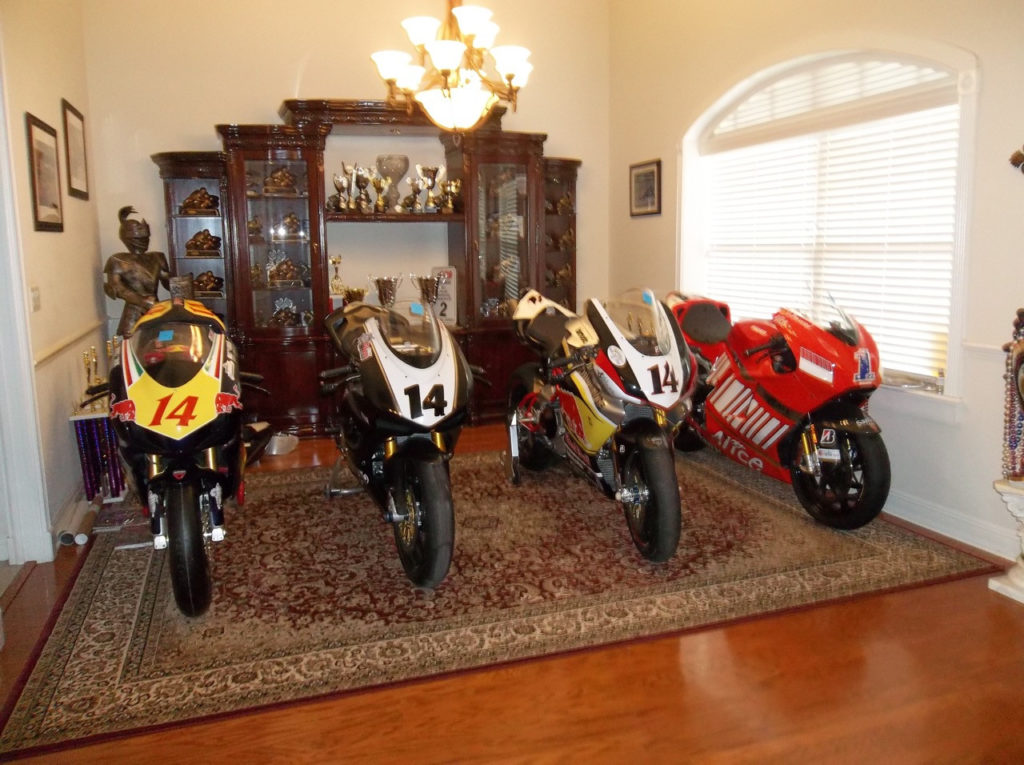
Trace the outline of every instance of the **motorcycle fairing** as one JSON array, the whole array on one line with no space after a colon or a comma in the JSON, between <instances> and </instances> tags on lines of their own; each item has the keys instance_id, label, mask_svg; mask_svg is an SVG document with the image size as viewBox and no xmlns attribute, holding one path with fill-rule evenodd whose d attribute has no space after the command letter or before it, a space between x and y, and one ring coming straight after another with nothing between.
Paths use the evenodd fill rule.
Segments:
<instances>
[{"instance_id":1,"label":"motorcycle fairing","mask_svg":"<svg viewBox=\"0 0 1024 765\"><path fill-rule=\"evenodd\" d=\"M434 364L421 368L415 367L402 360L386 343L377 318L371 318L365 324L366 340L360 339L360 358L363 363L375 361L388 388L392 401L389 407L401 416L425 428L430 428L451 414L466 395L460 388L456 352L450 333L440 332L441 349Z\"/></svg>"},{"instance_id":2,"label":"motorcycle fairing","mask_svg":"<svg viewBox=\"0 0 1024 765\"><path fill-rule=\"evenodd\" d=\"M175 441L183 440L214 420L219 414L241 407L237 394L222 393L222 376L224 371L225 335L216 334L212 344L211 350L199 371L186 384L176 387L166 387L147 373L129 342L122 343L122 362L121 367L125 385L125 399L112 404L111 415L125 422L133 422L138 426Z\"/></svg>"},{"instance_id":3,"label":"motorcycle fairing","mask_svg":"<svg viewBox=\"0 0 1024 765\"><path fill-rule=\"evenodd\" d=\"M599 300L588 300L587 314L601 339L609 365L598 363L606 373L613 372L627 384L615 391L616 395L635 403L652 403L663 409L670 408L687 393L690 368L684 365L677 337L677 332L673 330L669 316L655 307L654 314L659 322L658 330L663 339L661 346L666 348L666 353L646 354L637 349L611 317ZM644 290L644 297L653 301L654 297L650 290Z\"/></svg>"},{"instance_id":4,"label":"motorcycle fairing","mask_svg":"<svg viewBox=\"0 0 1024 765\"><path fill-rule=\"evenodd\" d=\"M589 454L596 453L608 440L616 430L617 424L602 413L590 387L579 372L575 372L570 376L571 388L559 387L559 397L563 414L563 421L570 436Z\"/></svg>"}]
</instances>

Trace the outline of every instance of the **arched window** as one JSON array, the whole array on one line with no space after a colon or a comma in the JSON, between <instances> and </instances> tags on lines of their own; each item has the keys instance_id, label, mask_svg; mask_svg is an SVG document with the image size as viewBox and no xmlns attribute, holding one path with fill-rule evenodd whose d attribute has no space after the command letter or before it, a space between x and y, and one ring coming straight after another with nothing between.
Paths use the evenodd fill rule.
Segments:
<instances>
[{"instance_id":1,"label":"arched window","mask_svg":"<svg viewBox=\"0 0 1024 765\"><path fill-rule=\"evenodd\" d=\"M973 71L873 51L836 53L798 61L759 75L722 99L689 135L686 142L681 276L684 289L728 301L735 317L767 317L782 305L812 312L826 300L834 299L865 325L877 340L887 383L913 385L950 394L957 312L963 253L964 83L973 83Z\"/></svg>"}]
</instances>

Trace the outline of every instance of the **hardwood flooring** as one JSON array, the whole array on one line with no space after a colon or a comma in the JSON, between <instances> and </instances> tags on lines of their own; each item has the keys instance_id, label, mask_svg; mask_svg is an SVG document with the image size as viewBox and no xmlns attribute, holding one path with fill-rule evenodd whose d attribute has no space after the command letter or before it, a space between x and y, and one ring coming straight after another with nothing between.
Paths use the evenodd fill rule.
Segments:
<instances>
[{"instance_id":1,"label":"hardwood flooring","mask_svg":"<svg viewBox=\"0 0 1024 765\"><path fill-rule=\"evenodd\" d=\"M909 590L875 595L707 629L357 693L120 738L28 759L32 762L88 763L123 762L205 763L215 761L304 763L363 762L755 762L1016 763L1024 759L1024 606L989 590L984 576ZM0 654L0 692L7 696L77 565L80 548L63 548L56 563L33 566L14 583L15 594L3 608L8 644ZM289 455L264 459L256 471L333 462L329 441L304 441ZM459 450L500 448L501 428L466 430Z\"/></svg>"}]
</instances>

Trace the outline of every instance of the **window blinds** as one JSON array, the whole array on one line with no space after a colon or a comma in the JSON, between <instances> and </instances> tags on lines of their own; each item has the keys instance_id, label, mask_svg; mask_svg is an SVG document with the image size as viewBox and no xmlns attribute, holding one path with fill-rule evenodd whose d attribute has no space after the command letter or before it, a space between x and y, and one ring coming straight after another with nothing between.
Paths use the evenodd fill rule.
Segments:
<instances>
[{"instance_id":1,"label":"window blinds","mask_svg":"<svg viewBox=\"0 0 1024 765\"><path fill-rule=\"evenodd\" d=\"M944 375L951 307L960 113L950 75L910 66L864 62L860 79L845 61L840 78L835 67L817 77L806 71L755 94L717 124L715 140L756 129L764 136L780 114L790 135L712 153L701 160L708 163L706 198L709 211L706 221L707 294L729 301L734 317L766 317L783 305L811 312L830 296L867 327L875 338L885 370L940 387ZM828 113L826 129L810 132L815 110L822 103ZM871 99L870 121L856 120L856 104L861 97ZM842 103L848 119L836 120L835 104ZM797 112L802 129L791 131ZM920 108L924 101L947 103ZM931 95L921 99L922 85ZM884 91L884 81L896 88Z\"/></svg>"}]
</instances>

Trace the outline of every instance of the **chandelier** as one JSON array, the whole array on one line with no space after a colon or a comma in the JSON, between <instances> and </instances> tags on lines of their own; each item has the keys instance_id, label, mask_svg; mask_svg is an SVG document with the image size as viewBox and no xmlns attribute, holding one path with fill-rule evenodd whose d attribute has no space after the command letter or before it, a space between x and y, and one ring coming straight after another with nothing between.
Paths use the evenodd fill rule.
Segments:
<instances>
[{"instance_id":1,"label":"chandelier","mask_svg":"<svg viewBox=\"0 0 1024 765\"><path fill-rule=\"evenodd\" d=\"M482 6L462 5L460 0L448 0L448 12L444 22L429 16L414 16L401 22L417 54L416 63L410 53L393 50L378 51L371 56L381 77L388 85L388 103L404 103L411 112L413 101L418 102L433 123L447 131L471 131L484 121L496 104L506 102L515 110L518 90L526 84L533 67L528 61L530 51L522 46L506 45L491 47L500 28L491 20L492 12ZM484 66L493 66L496 76L488 73Z\"/></svg>"}]
</instances>

